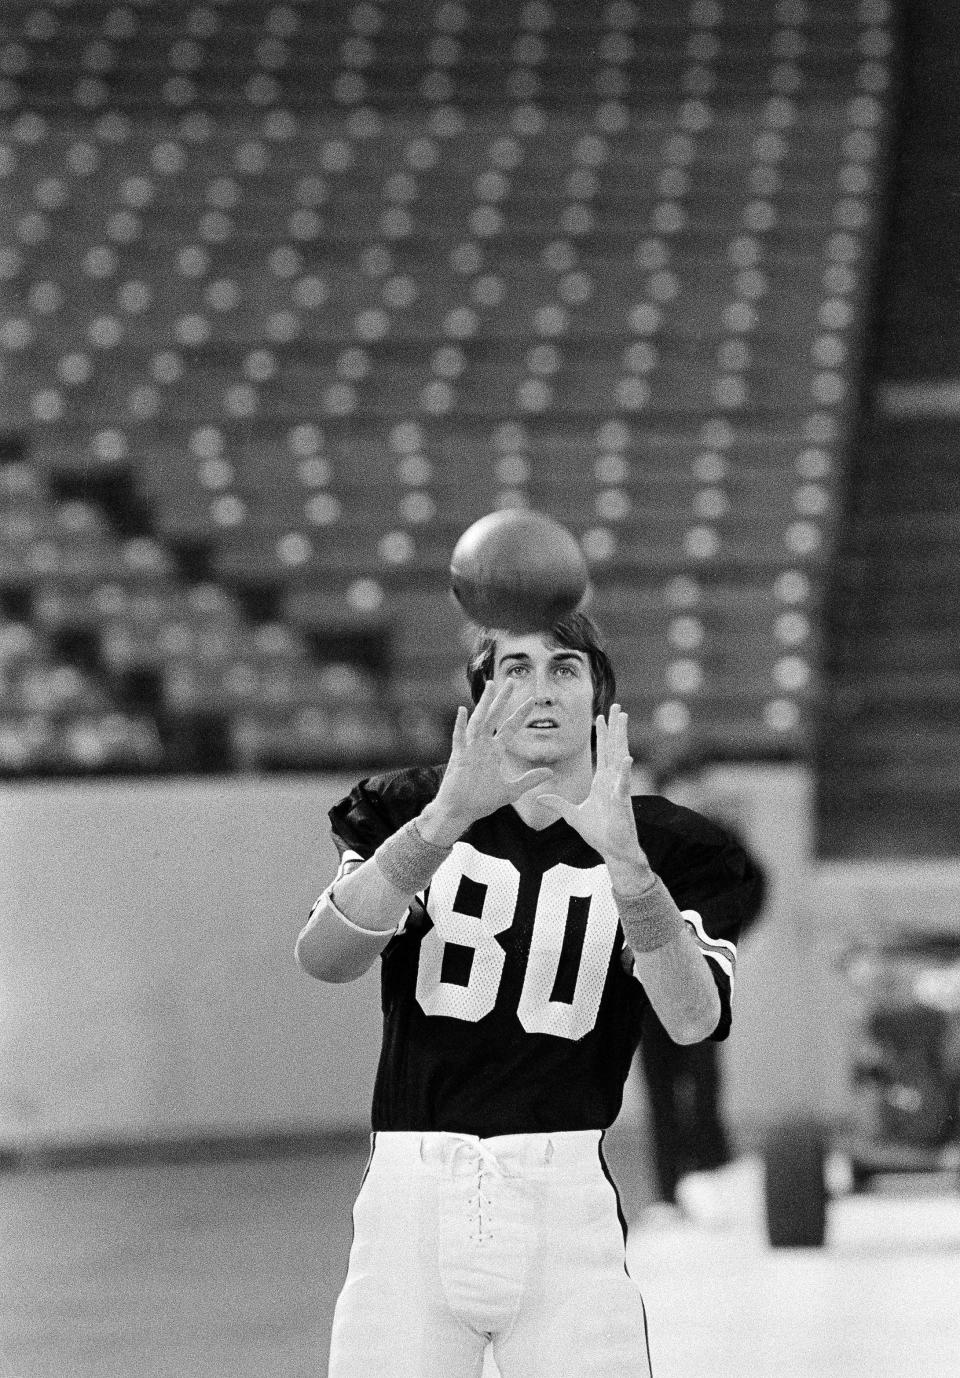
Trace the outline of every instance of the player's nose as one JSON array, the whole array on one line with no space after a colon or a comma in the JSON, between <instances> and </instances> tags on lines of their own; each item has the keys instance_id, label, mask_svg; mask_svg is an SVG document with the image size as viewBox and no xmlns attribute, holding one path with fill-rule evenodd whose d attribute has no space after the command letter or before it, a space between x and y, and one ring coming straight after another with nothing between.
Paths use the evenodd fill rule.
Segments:
<instances>
[{"instance_id":1,"label":"player's nose","mask_svg":"<svg viewBox=\"0 0 960 1378\"><path fill-rule=\"evenodd\" d=\"M552 704L554 701L554 690L552 685L546 677L538 677L537 681L534 688L534 694L535 700L538 705Z\"/></svg>"}]
</instances>

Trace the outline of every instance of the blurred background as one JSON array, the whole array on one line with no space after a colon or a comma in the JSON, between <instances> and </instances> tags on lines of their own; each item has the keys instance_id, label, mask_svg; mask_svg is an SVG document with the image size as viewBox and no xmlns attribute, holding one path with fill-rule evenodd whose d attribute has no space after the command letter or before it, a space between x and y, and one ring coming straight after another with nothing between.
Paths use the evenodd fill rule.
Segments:
<instances>
[{"instance_id":1,"label":"blurred background","mask_svg":"<svg viewBox=\"0 0 960 1378\"><path fill-rule=\"evenodd\" d=\"M707 753L709 797L762 859L770 881L764 918L743 948L735 1033L723 1051L726 1107L738 1144L757 1151L783 1122L804 1121L839 1139L869 1089L875 1131L955 1170L960 1053L944 1051L958 995L940 984L937 1046L912 1081L903 1069L917 1020L890 1034L901 1070L862 1066L863 1007L842 960L851 944L950 943L960 928L960 485L959 17L950 0L230 0L4 0L0 22L0 1144L6 1185L41 1180L30 1237L60 1168L258 1158L362 1152L380 1021L376 974L347 989L320 987L297 974L292 942L335 865L325 811L363 773L445 757L472 633L446 592L450 552L460 531L490 509L529 505L561 518L580 539L591 569L591 611L606 632L633 733L639 788L685 753ZM643 1136L643 1092L630 1089L622 1142ZM345 1234L352 1185L335 1207Z\"/></svg>"}]
</instances>

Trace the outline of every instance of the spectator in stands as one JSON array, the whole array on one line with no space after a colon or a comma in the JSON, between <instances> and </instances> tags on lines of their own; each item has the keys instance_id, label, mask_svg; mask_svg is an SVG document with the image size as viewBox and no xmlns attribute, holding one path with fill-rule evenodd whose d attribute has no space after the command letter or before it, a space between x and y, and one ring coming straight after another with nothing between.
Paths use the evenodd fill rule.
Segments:
<instances>
[{"instance_id":1,"label":"spectator in stands","mask_svg":"<svg viewBox=\"0 0 960 1378\"><path fill-rule=\"evenodd\" d=\"M732 1139L724 1119L722 1067L718 1044L710 1040L683 1046L673 1041L648 1003L644 1013L640 1053L650 1115L655 1181L659 1199L645 1217L647 1221L682 1215L705 1225L731 1224L742 1208L743 1197L752 1189L753 1165L736 1157ZM709 772L716 759L706 747L648 763L653 794L663 795L719 824L750 855L742 837L734 801L709 786ZM740 938L761 916L767 886L762 866L750 857L759 881L749 905L743 910Z\"/></svg>"}]
</instances>

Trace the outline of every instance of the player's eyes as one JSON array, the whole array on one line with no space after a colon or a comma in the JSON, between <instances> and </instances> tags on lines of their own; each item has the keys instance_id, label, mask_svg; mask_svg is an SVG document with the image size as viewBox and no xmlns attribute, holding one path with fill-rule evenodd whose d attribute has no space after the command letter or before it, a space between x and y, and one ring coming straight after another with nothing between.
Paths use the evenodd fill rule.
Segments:
<instances>
[{"instance_id":1,"label":"player's eyes","mask_svg":"<svg viewBox=\"0 0 960 1378\"><path fill-rule=\"evenodd\" d=\"M552 672L558 676L567 676L577 678L580 674L577 666L569 664L554 666ZM518 663L509 666L505 672L507 677L520 677L529 674L531 669L529 665Z\"/></svg>"}]
</instances>

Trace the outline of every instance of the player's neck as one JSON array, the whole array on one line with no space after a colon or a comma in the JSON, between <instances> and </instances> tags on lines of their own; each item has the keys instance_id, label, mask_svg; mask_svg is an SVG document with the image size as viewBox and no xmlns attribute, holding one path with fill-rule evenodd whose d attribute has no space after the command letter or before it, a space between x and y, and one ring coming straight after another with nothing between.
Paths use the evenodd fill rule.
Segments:
<instances>
[{"instance_id":1,"label":"player's neck","mask_svg":"<svg viewBox=\"0 0 960 1378\"><path fill-rule=\"evenodd\" d=\"M543 808L537 801L537 795L549 793L558 794L574 803L581 803L590 792L594 770L592 758L589 752L583 757L576 757L569 761L552 763L555 778L544 785L538 786L515 802L513 806L523 821L531 828L542 829L556 822L557 814L552 810Z\"/></svg>"}]
</instances>

